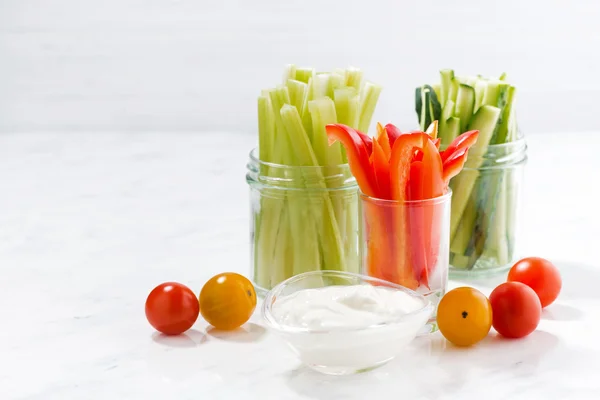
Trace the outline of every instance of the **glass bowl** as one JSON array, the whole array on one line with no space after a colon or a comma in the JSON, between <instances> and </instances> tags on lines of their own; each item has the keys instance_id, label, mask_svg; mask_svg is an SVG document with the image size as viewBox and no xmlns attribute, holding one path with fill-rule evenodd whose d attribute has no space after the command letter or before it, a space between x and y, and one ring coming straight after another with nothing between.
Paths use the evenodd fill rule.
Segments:
<instances>
[{"instance_id":1,"label":"glass bowl","mask_svg":"<svg viewBox=\"0 0 600 400\"><path fill-rule=\"evenodd\" d=\"M434 307L423 295L399 285L372 277L340 271L313 271L297 275L282 282L267 293L263 305L263 317L269 329L284 339L303 364L313 369L326 374L337 375L344 375L367 371L389 362L404 349L426 325ZM417 310L404 314L391 317L383 322L375 324L369 323L363 326L339 327L324 329L314 329L289 325L279 320L273 311L283 299L301 290L342 285L371 285L404 292L414 298L418 299L422 306Z\"/></svg>"}]
</instances>

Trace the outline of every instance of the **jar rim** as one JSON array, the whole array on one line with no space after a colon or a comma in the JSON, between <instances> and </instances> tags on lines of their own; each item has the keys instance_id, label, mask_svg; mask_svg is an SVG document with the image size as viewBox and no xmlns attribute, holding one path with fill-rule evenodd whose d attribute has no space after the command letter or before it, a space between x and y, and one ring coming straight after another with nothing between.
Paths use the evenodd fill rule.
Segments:
<instances>
[{"instance_id":1,"label":"jar rim","mask_svg":"<svg viewBox=\"0 0 600 400\"><path fill-rule=\"evenodd\" d=\"M407 205L411 206L414 205L433 205L440 204L445 202L449 202L451 198L453 193L451 189L452 188L448 188L446 193L440 196L432 198L419 200L406 200L402 201L398 200L384 199L373 197L367 195L361 191L359 192L361 199L372 203L377 204L384 206Z\"/></svg>"},{"instance_id":2,"label":"jar rim","mask_svg":"<svg viewBox=\"0 0 600 400\"><path fill-rule=\"evenodd\" d=\"M249 157L252 162L258 165L280 168L293 169L313 170L338 168L343 169L350 169L349 165L348 163L328 165L310 166L298 166L283 164L269 162L260 160L258 156L258 148L253 148L249 153Z\"/></svg>"}]
</instances>

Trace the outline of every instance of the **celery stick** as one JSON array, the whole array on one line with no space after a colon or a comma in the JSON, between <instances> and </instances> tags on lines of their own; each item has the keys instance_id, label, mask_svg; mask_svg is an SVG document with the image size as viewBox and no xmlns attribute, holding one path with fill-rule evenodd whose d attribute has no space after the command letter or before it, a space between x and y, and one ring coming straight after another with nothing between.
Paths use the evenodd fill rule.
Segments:
<instances>
[{"instance_id":1,"label":"celery stick","mask_svg":"<svg viewBox=\"0 0 600 400\"><path fill-rule=\"evenodd\" d=\"M311 210L317 214L312 216L317 223L323 254L323 263L325 268L335 270L343 270L344 266L344 262L343 245L341 241L341 236L335 218L335 214L331 200L327 193L323 191L322 198L323 207L311 207ZM303 128L301 119L296 108L289 105L284 105L280 111L283 122L292 144L296 152L299 165L310 166L317 166L318 162L307 136ZM316 170L312 176L304 176L307 188L316 188L323 189L327 187L323 176L320 170Z\"/></svg>"},{"instance_id":2,"label":"celery stick","mask_svg":"<svg viewBox=\"0 0 600 400\"><path fill-rule=\"evenodd\" d=\"M356 273L360 273L360 260L359 255L360 253L359 248L360 244L358 240L357 241L359 226L358 219L359 217L358 202L354 201L354 197L349 197L348 193L344 202L346 214L346 222L345 227L340 227L340 229L344 229L345 234L344 241L344 247L346 259L346 271ZM353 196L358 196L357 194L353 194Z\"/></svg>"},{"instance_id":3,"label":"celery stick","mask_svg":"<svg viewBox=\"0 0 600 400\"><path fill-rule=\"evenodd\" d=\"M284 270L289 263L286 259L281 260L282 255L275 252L279 249L275 245L278 238L281 238L281 233L286 227L284 213L285 215L284 199L282 191L275 189L270 191L263 189L260 209L257 214L257 218L260 222L256 224L258 228L256 232L254 256L255 256L255 274L257 278L257 283L264 288L271 288L270 282L271 276L273 270Z\"/></svg>"},{"instance_id":4,"label":"celery stick","mask_svg":"<svg viewBox=\"0 0 600 400\"><path fill-rule=\"evenodd\" d=\"M296 66L293 64L289 64L285 66L283 78L283 83L285 84L288 80L292 79L296 79Z\"/></svg>"},{"instance_id":5,"label":"celery stick","mask_svg":"<svg viewBox=\"0 0 600 400\"><path fill-rule=\"evenodd\" d=\"M359 94L354 87L346 87L335 90L334 97L336 107L336 111L338 118L338 122L355 128L359 126L360 108L360 98ZM341 157L340 159L340 163L346 163L347 161L345 149L340 144L339 148Z\"/></svg>"},{"instance_id":6,"label":"celery stick","mask_svg":"<svg viewBox=\"0 0 600 400\"><path fill-rule=\"evenodd\" d=\"M273 150L273 162L279 164L296 165L294 159L294 154L290 145L289 139L282 122L280 111L283 105L290 102L289 93L287 87L279 87L269 91L269 94L272 106L275 123L275 134Z\"/></svg>"},{"instance_id":7,"label":"celery stick","mask_svg":"<svg viewBox=\"0 0 600 400\"><path fill-rule=\"evenodd\" d=\"M313 134L313 124L309 107L309 102L313 100L314 94L313 78L311 77L308 81L306 93L301 111L301 115L303 126L311 143L312 143L314 139Z\"/></svg>"},{"instance_id":8,"label":"celery stick","mask_svg":"<svg viewBox=\"0 0 600 400\"><path fill-rule=\"evenodd\" d=\"M319 99L317 98L327 97L327 93L329 89L329 84L330 74L322 73L318 73L313 78L313 99Z\"/></svg>"},{"instance_id":9,"label":"celery stick","mask_svg":"<svg viewBox=\"0 0 600 400\"><path fill-rule=\"evenodd\" d=\"M312 121L313 136L312 145L319 164L320 165L334 165L341 164L341 155L339 147L335 147L336 143L329 147L325 126L328 124L337 122L336 110L334 102L329 98L326 97L315 100L309 102L308 105ZM337 154L333 154L333 150L337 150Z\"/></svg>"},{"instance_id":10,"label":"celery stick","mask_svg":"<svg viewBox=\"0 0 600 400\"><path fill-rule=\"evenodd\" d=\"M374 84L370 82L366 82L360 94L360 112L358 130L362 132L368 132L368 131L375 108L377 102L382 89L382 87L378 85Z\"/></svg>"},{"instance_id":11,"label":"celery stick","mask_svg":"<svg viewBox=\"0 0 600 400\"><path fill-rule=\"evenodd\" d=\"M278 226L280 227L275 237L267 239L266 245L273 253L272 261L264 265L270 269L269 277L270 281L268 285L263 287L273 287L289 277L293 275L294 259L294 250L292 246L293 240L291 226L289 219L290 209L286 206L280 217Z\"/></svg>"},{"instance_id":12,"label":"celery stick","mask_svg":"<svg viewBox=\"0 0 600 400\"><path fill-rule=\"evenodd\" d=\"M315 75L315 70L312 68L297 68L295 72L295 79L297 80L308 84L309 80Z\"/></svg>"},{"instance_id":13,"label":"celery stick","mask_svg":"<svg viewBox=\"0 0 600 400\"><path fill-rule=\"evenodd\" d=\"M345 86L352 87L359 93L362 88L363 84L363 71L357 68L351 67L346 69L346 77Z\"/></svg>"},{"instance_id":14,"label":"celery stick","mask_svg":"<svg viewBox=\"0 0 600 400\"><path fill-rule=\"evenodd\" d=\"M272 142L275 125L273 114L269 98L266 96L260 96L258 100L259 142L259 157L261 161L271 162L272 158L273 144Z\"/></svg>"},{"instance_id":15,"label":"celery stick","mask_svg":"<svg viewBox=\"0 0 600 400\"><path fill-rule=\"evenodd\" d=\"M357 90L353 87L345 87L335 90L334 94L335 108L339 123L354 127L358 126L360 99Z\"/></svg>"},{"instance_id":16,"label":"celery stick","mask_svg":"<svg viewBox=\"0 0 600 400\"><path fill-rule=\"evenodd\" d=\"M331 74L329 78L328 85L327 93L327 97L332 98L334 97L334 92L339 88L344 87L345 83L345 77L341 75L337 74Z\"/></svg>"},{"instance_id":17,"label":"celery stick","mask_svg":"<svg viewBox=\"0 0 600 400\"><path fill-rule=\"evenodd\" d=\"M297 80L291 80L291 79L287 81L287 86L289 94L289 103L297 108L300 114L302 114L304 105L308 90L308 86L307 84Z\"/></svg>"}]
</instances>

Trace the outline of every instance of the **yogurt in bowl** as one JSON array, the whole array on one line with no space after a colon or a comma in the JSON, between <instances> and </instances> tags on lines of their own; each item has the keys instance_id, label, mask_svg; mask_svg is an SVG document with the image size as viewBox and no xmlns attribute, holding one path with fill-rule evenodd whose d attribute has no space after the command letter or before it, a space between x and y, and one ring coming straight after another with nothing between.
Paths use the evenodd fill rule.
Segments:
<instances>
[{"instance_id":1,"label":"yogurt in bowl","mask_svg":"<svg viewBox=\"0 0 600 400\"><path fill-rule=\"evenodd\" d=\"M394 358L419 332L426 324L433 310L433 306L425 297L407 288L371 277L338 271L314 271L295 276L274 287L267 295L263 304L263 316L268 327L284 339L304 364L318 371L329 374L342 375L365 371L384 364Z\"/></svg>"}]
</instances>

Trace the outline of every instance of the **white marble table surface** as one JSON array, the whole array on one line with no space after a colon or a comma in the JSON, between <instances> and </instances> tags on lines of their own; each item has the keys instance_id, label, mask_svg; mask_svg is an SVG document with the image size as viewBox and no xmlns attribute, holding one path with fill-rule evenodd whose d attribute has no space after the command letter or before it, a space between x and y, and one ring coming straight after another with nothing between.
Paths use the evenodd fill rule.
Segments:
<instances>
[{"instance_id":1,"label":"white marble table surface","mask_svg":"<svg viewBox=\"0 0 600 400\"><path fill-rule=\"evenodd\" d=\"M327 377L302 367L279 339L265 331L258 312L242 331L227 335L212 331L201 318L185 336L167 339L156 334L144 319L144 299L156 284L169 280L183 282L198 291L211 275L226 270L248 273L248 212L245 176L246 153L255 141L251 135L224 133L78 133L0 134L0 399L212 399L334 400L339 399L500 399L525 400L600 399L600 267L597 256L600 243L599 174L600 133L531 135L525 204L524 248L527 254L548 257L561 268L565 286L559 300L545 311L537 331L524 340L505 341L492 334L477 347L462 351L446 345L439 333L415 341L403 356L375 371L351 377ZM489 294L495 282L481 281L475 284Z\"/></svg>"}]
</instances>

